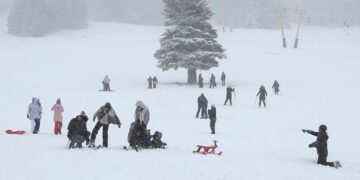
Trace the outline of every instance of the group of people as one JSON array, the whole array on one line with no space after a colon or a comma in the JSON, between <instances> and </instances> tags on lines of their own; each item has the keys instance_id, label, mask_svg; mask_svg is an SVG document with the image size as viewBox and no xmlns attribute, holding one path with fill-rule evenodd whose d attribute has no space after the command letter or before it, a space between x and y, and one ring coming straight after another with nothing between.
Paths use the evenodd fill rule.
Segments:
<instances>
[{"instance_id":1,"label":"group of people","mask_svg":"<svg viewBox=\"0 0 360 180\"><path fill-rule=\"evenodd\" d=\"M147 78L148 84L148 89L156 89L158 82L158 80L156 76L153 77L149 76L148 80Z\"/></svg>"},{"instance_id":2,"label":"group of people","mask_svg":"<svg viewBox=\"0 0 360 180\"><path fill-rule=\"evenodd\" d=\"M214 75L215 74L211 74L210 80L209 83L209 88L213 88L217 86L216 79ZM199 88L203 88L204 83L203 78L201 72L198 77L198 82ZM224 72L222 72L221 76L222 86L226 86L225 85L226 76Z\"/></svg>"}]
</instances>

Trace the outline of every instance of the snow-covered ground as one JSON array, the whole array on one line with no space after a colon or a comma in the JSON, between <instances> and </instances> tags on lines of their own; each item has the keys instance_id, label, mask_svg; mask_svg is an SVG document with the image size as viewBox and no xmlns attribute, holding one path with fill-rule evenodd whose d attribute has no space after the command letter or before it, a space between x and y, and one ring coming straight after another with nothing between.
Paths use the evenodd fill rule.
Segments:
<instances>
[{"instance_id":1,"label":"snow-covered ground","mask_svg":"<svg viewBox=\"0 0 360 180\"><path fill-rule=\"evenodd\" d=\"M222 70L227 74L228 83L236 87L236 99L233 106L223 106L225 98L225 87L208 88L200 89L196 86L185 85L186 77L186 70L163 72L155 66L157 62L152 55L159 46L158 40L164 29L159 27L139 26L109 23L91 23L89 29L80 31L64 31L55 33L42 38L19 38L6 34L5 19L0 17L0 81L2 85L0 92L1 97L0 150L0 180L45 180L84 179L88 180L105 179L110 180L119 179L176 180L193 179L216 180L243 180L316 180L320 179L335 180L360 180L359 102L360 98L360 28L351 28L349 35L344 34L343 30L314 27L304 27L300 34L299 49L281 48L280 31L236 29L231 33L223 33L219 31L219 40L227 51L228 59L220 61L220 67L201 73L207 82L213 72L218 83ZM65 148L68 141L66 137L68 122L83 109L90 117L107 101L111 102L123 124L121 129L115 126L109 126L109 148L100 150L82 149L69 150ZM122 146L127 145L127 135L137 100L142 100L150 108L151 116L149 127L152 131L158 130L163 132L163 140L168 143L168 150L123 151ZM340 160L344 168L337 169L316 165L316 151L307 147L316 137L300 132L301 128L317 130L318 126L323 123L327 125L330 138L328 142L329 153L328 161ZM8 135L3 132L7 129L29 131L30 123L26 118L27 107L33 97L40 97L43 108L43 115L39 135ZM210 134L209 120L196 119L197 98L203 92L210 102L218 107L217 135ZM51 107L57 98L61 98L65 108L63 134L59 136L53 135L53 124ZM219 150L224 152L221 156L192 154L197 144L211 145L213 140L219 140ZM267 108L258 108L255 102L255 96L260 85L265 85L269 93ZM111 93L99 92L102 79L107 73L112 80L111 87L116 91ZM146 90L146 78L151 75L156 75L160 82L157 90ZM275 79L279 81L282 95L274 96L271 90L271 85ZM288 45L292 46L295 29L286 30L288 37ZM87 125L91 131L95 123L90 120ZM100 144L102 140L100 130L96 143Z\"/></svg>"}]
</instances>

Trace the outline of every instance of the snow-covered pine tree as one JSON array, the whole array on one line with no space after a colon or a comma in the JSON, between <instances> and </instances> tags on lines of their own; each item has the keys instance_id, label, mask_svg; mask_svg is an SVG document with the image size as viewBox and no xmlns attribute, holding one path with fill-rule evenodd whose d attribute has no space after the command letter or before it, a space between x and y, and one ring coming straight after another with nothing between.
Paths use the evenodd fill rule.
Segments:
<instances>
[{"instance_id":1,"label":"snow-covered pine tree","mask_svg":"<svg viewBox=\"0 0 360 180\"><path fill-rule=\"evenodd\" d=\"M226 58L223 47L215 40L217 37L217 32L208 21L212 16L213 14L209 8L207 0L162 0L165 4L164 14L167 20L164 24L168 27L166 31L162 36L160 40L160 49L156 51L155 56L158 60L158 67L165 71L171 69L185 68L188 69L188 83L196 83L196 70L208 70L213 67L218 67L218 59Z\"/></svg>"}]
</instances>

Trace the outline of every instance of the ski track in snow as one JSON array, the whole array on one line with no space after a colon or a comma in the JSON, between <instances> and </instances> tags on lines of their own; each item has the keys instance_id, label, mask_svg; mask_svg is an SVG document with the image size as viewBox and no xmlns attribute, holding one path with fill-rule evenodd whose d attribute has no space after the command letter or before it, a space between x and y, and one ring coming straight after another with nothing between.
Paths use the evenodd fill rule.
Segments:
<instances>
[{"instance_id":1,"label":"ski track in snow","mask_svg":"<svg viewBox=\"0 0 360 180\"><path fill-rule=\"evenodd\" d=\"M142 179L155 180L178 179L237 180L241 179L254 180L305 180L316 180L320 179L335 180L360 180L360 142L356 139L359 135L359 124L358 102L360 98L360 73L360 28L352 28L349 35L344 35L341 28L304 27L300 34L299 49L281 47L280 31L271 30L258 30L236 29L231 33L223 33L219 30L219 42L226 48L227 59L220 61L220 68L201 72L206 83L213 72L219 85L221 72L225 71L228 83L236 87L236 98L232 107L223 105L225 98L225 87L208 88L208 83L201 89L194 85L177 85L186 81L186 70L163 72L155 66L157 62L153 54L159 46L158 40L164 29L163 27L139 26L110 23L92 23L88 29L79 31L61 31L42 38L26 38L14 37L6 34L4 17L0 21L0 78L2 85L0 92L2 103L0 110L2 117L0 125L0 180L43 180L84 179L88 180L107 179ZM109 131L109 148L96 150L82 149L69 150L65 148L67 142L66 129L70 120L84 109L90 119L87 125L90 132L95 124L91 119L96 110L107 101L111 102L123 125L121 129L111 124ZM149 107L151 114L149 127L153 132L157 130L163 132L163 139L168 145L168 149L163 150L125 151L121 148L127 144L127 135L137 100L142 100ZM316 165L316 150L307 148L309 143L315 141L315 137L301 132L302 128L317 130L318 126L323 123L327 125L330 138L328 142L329 161L340 160L344 167L337 170L332 168ZM27 107L33 96L40 98L43 108L43 114L39 135L7 135L3 132L8 129L29 131L30 123L26 118ZM216 126L217 135L210 135L209 120L195 119L197 107L197 98L201 93L205 94L211 104L216 104L218 119ZM60 96L65 109L62 135L58 136L52 135L53 124L51 107ZM217 151L224 151L222 156L193 154L197 144L210 145L214 139L219 141ZM255 96L260 85L265 85L269 94L267 108L258 108ZM115 92L107 93L98 91L101 87L101 80L107 73L111 79L111 87ZM160 82L158 89L148 90L146 80L149 75L156 75ZM280 84L281 95L275 97L270 88L275 78ZM292 44L293 28L288 31L288 46ZM101 144L101 130L97 137L96 143Z\"/></svg>"}]
</instances>

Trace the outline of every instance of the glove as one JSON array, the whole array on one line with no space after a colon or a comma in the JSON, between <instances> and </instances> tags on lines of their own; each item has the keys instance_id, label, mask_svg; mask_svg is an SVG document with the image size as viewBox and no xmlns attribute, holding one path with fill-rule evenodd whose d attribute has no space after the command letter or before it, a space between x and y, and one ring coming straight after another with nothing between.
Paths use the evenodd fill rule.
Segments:
<instances>
[{"instance_id":1,"label":"glove","mask_svg":"<svg viewBox=\"0 0 360 180\"><path fill-rule=\"evenodd\" d=\"M118 126L118 128L121 128L121 123L119 123Z\"/></svg>"},{"instance_id":2,"label":"glove","mask_svg":"<svg viewBox=\"0 0 360 180\"><path fill-rule=\"evenodd\" d=\"M93 118L93 123L95 121L96 117L95 115Z\"/></svg>"},{"instance_id":3,"label":"glove","mask_svg":"<svg viewBox=\"0 0 360 180\"><path fill-rule=\"evenodd\" d=\"M301 129L303 133L308 132L308 130L302 129Z\"/></svg>"},{"instance_id":4,"label":"glove","mask_svg":"<svg viewBox=\"0 0 360 180\"><path fill-rule=\"evenodd\" d=\"M27 113L27 117L29 120L29 115Z\"/></svg>"}]
</instances>

